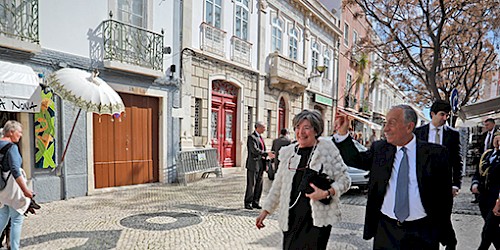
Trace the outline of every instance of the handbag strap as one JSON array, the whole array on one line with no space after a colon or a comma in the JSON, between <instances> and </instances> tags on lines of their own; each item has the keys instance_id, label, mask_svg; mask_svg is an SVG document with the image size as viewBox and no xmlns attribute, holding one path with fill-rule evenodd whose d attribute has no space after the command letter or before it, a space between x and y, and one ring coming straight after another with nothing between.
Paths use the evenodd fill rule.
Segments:
<instances>
[{"instance_id":1,"label":"handbag strap","mask_svg":"<svg viewBox=\"0 0 500 250\"><path fill-rule=\"evenodd\" d=\"M9 143L4 146L0 149L0 153L2 156L1 164L2 168L1 170L5 172L10 170L4 170L6 165L8 164L4 164L6 159L6 155L7 151L15 144L9 142Z\"/></svg>"}]
</instances>

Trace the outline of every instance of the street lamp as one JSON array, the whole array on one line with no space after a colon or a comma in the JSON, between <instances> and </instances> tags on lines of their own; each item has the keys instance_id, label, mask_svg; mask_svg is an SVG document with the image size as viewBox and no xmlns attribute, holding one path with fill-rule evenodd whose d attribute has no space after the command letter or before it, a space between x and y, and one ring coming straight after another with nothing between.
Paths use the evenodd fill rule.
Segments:
<instances>
[{"instance_id":1,"label":"street lamp","mask_svg":"<svg viewBox=\"0 0 500 250\"><path fill-rule=\"evenodd\" d=\"M316 71L320 74L315 74L311 75L308 79L308 83L312 82L311 81L311 79L322 76L323 74L328 68L326 65L321 65L323 66L317 66L315 67Z\"/></svg>"}]
</instances>

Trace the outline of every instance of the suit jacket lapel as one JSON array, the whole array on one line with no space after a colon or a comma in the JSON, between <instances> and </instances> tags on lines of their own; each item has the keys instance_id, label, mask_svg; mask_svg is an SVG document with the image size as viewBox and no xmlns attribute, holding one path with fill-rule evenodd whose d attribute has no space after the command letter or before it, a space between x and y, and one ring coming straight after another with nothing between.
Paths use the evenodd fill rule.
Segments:
<instances>
[{"instance_id":1,"label":"suit jacket lapel","mask_svg":"<svg viewBox=\"0 0 500 250\"><path fill-rule=\"evenodd\" d=\"M443 138L442 142L443 141L442 145L446 146L447 148L449 144L450 135L449 137L450 130L445 124L443 127Z\"/></svg>"},{"instance_id":2,"label":"suit jacket lapel","mask_svg":"<svg viewBox=\"0 0 500 250\"><path fill-rule=\"evenodd\" d=\"M394 165L395 156L397 148L393 145L388 143L386 145L385 155L385 159L387 159L387 162L385 168L385 172L384 172L386 180L388 181L390 178L392 173L392 169Z\"/></svg>"},{"instance_id":3,"label":"suit jacket lapel","mask_svg":"<svg viewBox=\"0 0 500 250\"><path fill-rule=\"evenodd\" d=\"M416 150L417 150L416 155L416 172L419 189L422 190L421 188L423 171L426 165L428 159L428 155L430 155L425 151L427 150L422 147L422 141L418 140L417 139L417 143Z\"/></svg>"}]
</instances>

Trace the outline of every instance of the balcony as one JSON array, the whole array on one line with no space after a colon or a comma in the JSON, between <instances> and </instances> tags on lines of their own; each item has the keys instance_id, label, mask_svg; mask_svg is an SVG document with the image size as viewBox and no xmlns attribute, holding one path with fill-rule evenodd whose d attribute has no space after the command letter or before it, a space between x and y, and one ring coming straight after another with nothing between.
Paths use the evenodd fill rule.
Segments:
<instances>
[{"instance_id":1,"label":"balcony","mask_svg":"<svg viewBox=\"0 0 500 250\"><path fill-rule=\"evenodd\" d=\"M250 66L251 62L251 54L252 44L235 36L231 37L232 51L231 60L245 65Z\"/></svg>"},{"instance_id":2,"label":"balcony","mask_svg":"<svg viewBox=\"0 0 500 250\"><path fill-rule=\"evenodd\" d=\"M0 46L31 53L36 53L41 51L41 47L39 44L39 27L38 4L38 0L26 0L24 1L0 1Z\"/></svg>"},{"instance_id":3,"label":"balcony","mask_svg":"<svg viewBox=\"0 0 500 250\"><path fill-rule=\"evenodd\" d=\"M219 56L224 56L225 52L224 44L226 32L210 25L204 22L201 25L201 34L202 38L201 45L201 50L209 52Z\"/></svg>"},{"instance_id":4,"label":"balcony","mask_svg":"<svg viewBox=\"0 0 500 250\"><path fill-rule=\"evenodd\" d=\"M295 94L299 94L304 92L307 87L306 67L275 52L275 53L270 54L270 71L271 85L272 87L288 91Z\"/></svg>"},{"instance_id":5,"label":"balcony","mask_svg":"<svg viewBox=\"0 0 500 250\"><path fill-rule=\"evenodd\" d=\"M103 21L104 56L103 57L105 67L158 77L162 75L163 65L163 34L159 34L145 29L118 21L112 20Z\"/></svg>"},{"instance_id":6,"label":"balcony","mask_svg":"<svg viewBox=\"0 0 500 250\"><path fill-rule=\"evenodd\" d=\"M313 77L315 78L311 78L309 88L310 86L310 89L318 93L324 94L330 97L334 95L332 95L333 91L333 88L332 81L326 78L318 77Z\"/></svg>"}]
</instances>

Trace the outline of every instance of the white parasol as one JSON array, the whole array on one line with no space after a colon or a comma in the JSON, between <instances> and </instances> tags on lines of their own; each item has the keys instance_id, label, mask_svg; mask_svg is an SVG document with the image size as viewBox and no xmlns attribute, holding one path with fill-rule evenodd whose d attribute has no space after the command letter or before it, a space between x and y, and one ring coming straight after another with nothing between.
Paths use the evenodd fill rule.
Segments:
<instances>
[{"instance_id":1,"label":"white parasol","mask_svg":"<svg viewBox=\"0 0 500 250\"><path fill-rule=\"evenodd\" d=\"M67 150L77 121L82 109L88 112L118 116L125 111L125 107L121 98L116 91L111 88L107 83L98 77L98 71L91 73L82 70L69 68L65 68L57 71L49 76L47 82L48 86L58 95L65 100L70 102L80 108L76 117L61 159L60 164L63 162Z\"/></svg>"}]
</instances>

